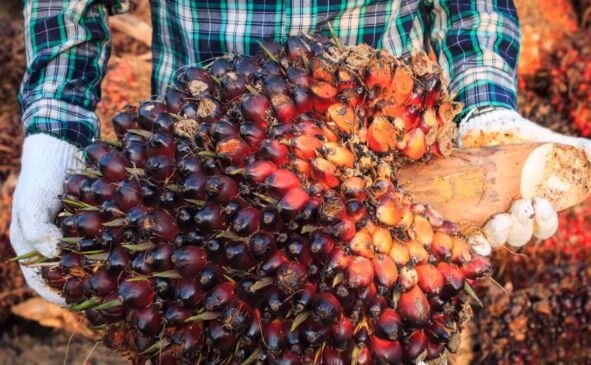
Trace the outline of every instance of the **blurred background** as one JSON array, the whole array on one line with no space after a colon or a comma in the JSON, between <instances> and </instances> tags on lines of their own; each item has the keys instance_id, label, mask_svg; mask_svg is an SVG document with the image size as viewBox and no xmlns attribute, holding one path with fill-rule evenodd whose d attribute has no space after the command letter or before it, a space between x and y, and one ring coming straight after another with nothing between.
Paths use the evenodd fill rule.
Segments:
<instances>
[{"instance_id":1,"label":"blurred background","mask_svg":"<svg viewBox=\"0 0 591 365\"><path fill-rule=\"evenodd\" d=\"M495 273L492 280L484 282L478 289L484 308L473 307L474 316L465 330L461 351L450 359L450 364L541 364L546 363L591 364L591 225L591 202L561 214L559 234L549 240L536 242L517 252L502 248L494 254ZM36 298L26 287L16 264L7 261L12 255L8 238L11 197L19 170L19 160L22 138L17 93L24 66L23 30L20 0L2 0L0 4L0 96L0 172L0 364L127 364L127 362L98 344L80 318ZM562 133L591 137L591 0L516 0L523 33L521 60L519 69L520 111L524 116ZM130 13L111 18L112 38L112 53L109 63L109 71L102 85L102 98L97 110L102 126L102 137L114 137L109 117L128 103L134 103L150 96L150 20L148 0L134 0Z\"/></svg>"}]
</instances>

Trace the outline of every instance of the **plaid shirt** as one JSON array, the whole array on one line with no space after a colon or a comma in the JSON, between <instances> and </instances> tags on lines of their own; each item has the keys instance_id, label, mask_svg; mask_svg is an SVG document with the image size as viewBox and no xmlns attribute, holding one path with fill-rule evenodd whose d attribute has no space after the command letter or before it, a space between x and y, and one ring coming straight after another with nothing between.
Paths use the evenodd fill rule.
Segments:
<instances>
[{"instance_id":1,"label":"plaid shirt","mask_svg":"<svg viewBox=\"0 0 591 365\"><path fill-rule=\"evenodd\" d=\"M289 36L319 30L327 31L329 21L343 43L352 45L363 42L378 48L383 48L398 56L403 56L432 46L449 82L450 92L466 105L465 112L480 106L495 106L516 109L516 70L520 41L520 29L513 0L314 0L267 1L243 0L218 1L176 0L151 0L153 29L153 55L152 94L161 95L177 70L185 65L194 64L231 52L254 54L258 51L257 39L272 37L279 42ZM83 147L99 135L99 123L94 111L100 96L100 83L105 73L110 50L108 15L128 11L126 0L24 0L27 69L20 92L24 126L27 134L46 133Z\"/></svg>"}]
</instances>

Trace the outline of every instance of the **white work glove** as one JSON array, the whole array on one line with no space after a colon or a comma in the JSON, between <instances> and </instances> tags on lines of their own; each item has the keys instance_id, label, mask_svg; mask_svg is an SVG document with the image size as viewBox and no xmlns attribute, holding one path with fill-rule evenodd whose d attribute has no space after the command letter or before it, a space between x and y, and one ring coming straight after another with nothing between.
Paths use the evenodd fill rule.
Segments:
<instances>
[{"instance_id":1,"label":"white work glove","mask_svg":"<svg viewBox=\"0 0 591 365\"><path fill-rule=\"evenodd\" d=\"M55 137L43 134L37 134L25 137L21 161L21 170L14 193L12 211L12 218L10 228L10 238L12 246L18 257L36 251L46 257L51 258L59 255L58 242L63 236L59 228L53 224L55 218L61 207L59 196L63 193L63 184L68 170L82 168L80 151L74 146ZM21 265L22 272L29 286L45 299L56 304L64 305L65 301L56 291L45 284L41 276L40 269Z\"/></svg>"},{"instance_id":2,"label":"white work glove","mask_svg":"<svg viewBox=\"0 0 591 365\"><path fill-rule=\"evenodd\" d=\"M581 147L585 152L587 157L591 162L591 141L583 138L571 137L554 132L522 117L518 112L512 110L499 108L489 108L473 113L469 113L459 126L457 143L460 148L500 145L514 143L537 142L549 142ZM543 198L533 199L520 199L513 202L509 212L494 215L485 225L482 230L471 235L468 240L477 253L484 255L490 254L491 250L504 244L508 244L515 247L522 247L534 237L541 239L545 239L553 235L558 227L558 217L556 212L549 201Z\"/></svg>"}]
</instances>

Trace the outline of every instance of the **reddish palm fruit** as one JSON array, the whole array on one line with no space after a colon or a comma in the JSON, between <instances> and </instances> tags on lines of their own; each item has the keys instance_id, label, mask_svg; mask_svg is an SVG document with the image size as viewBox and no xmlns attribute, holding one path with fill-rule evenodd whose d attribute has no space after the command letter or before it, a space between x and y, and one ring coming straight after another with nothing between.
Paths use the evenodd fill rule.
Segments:
<instances>
[{"instance_id":1,"label":"reddish palm fruit","mask_svg":"<svg viewBox=\"0 0 591 365\"><path fill-rule=\"evenodd\" d=\"M227 176L221 175L216 175L214 176L210 176L205 183L204 190L207 196L211 198L215 201L219 203L225 203L230 201L234 199L238 194L238 187L236 182L231 178Z\"/></svg>"},{"instance_id":2,"label":"reddish palm fruit","mask_svg":"<svg viewBox=\"0 0 591 365\"><path fill-rule=\"evenodd\" d=\"M362 288L367 286L373 281L374 277L374 269L371 260L363 257L358 256L351 259L347 268L347 274L349 286L353 288Z\"/></svg>"},{"instance_id":3,"label":"reddish palm fruit","mask_svg":"<svg viewBox=\"0 0 591 365\"><path fill-rule=\"evenodd\" d=\"M169 302L166 306L164 313L164 319L168 325L180 325L184 324L186 320L192 315L193 311L192 309L183 307L181 304L174 302Z\"/></svg>"},{"instance_id":4,"label":"reddish palm fruit","mask_svg":"<svg viewBox=\"0 0 591 365\"><path fill-rule=\"evenodd\" d=\"M203 169L202 168L200 161L197 157L188 155L178 158L177 159L177 167L180 173L184 177L193 173L201 173ZM178 150L176 153L178 154Z\"/></svg>"},{"instance_id":5,"label":"reddish palm fruit","mask_svg":"<svg viewBox=\"0 0 591 365\"><path fill-rule=\"evenodd\" d=\"M442 343L437 343L429 342L427 346L427 353L424 359L426 361L434 360L438 359L445 354L446 349L446 345Z\"/></svg>"},{"instance_id":6,"label":"reddish palm fruit","mask_svg":"<svg viewBox=\"0 0 591 365\"><path fill-rule=\"evenodd\" d=\"M123 110L117 113L112 117L111 121L116 135L120 138L130 129L136 129L138 126L138 117L137 108L133 106L126 106Z\"/></svg>"},{"instance_id":7,"label":"reddish palm fruit","mask_svg":"<svg viewBox=\"0 0 591 365\"><path fill-rule=\"evenodd\" d=\"M270 94L271 105L273 106L276 118L282 123L290 123L294 121L297 117L297 107L294 101L286 94L280 93Z\"/></svg>"},{"instance_id":8,"label":"reddish palm fruit","mask_svg":"<svg viewBox=\"0 0 591 365\"><path fill-rule=\"evenodd\" d=\"M251 236L249 240L249 250L255 259L260 260L269 257L272 253L276 251L277 247L276 242L274 238L270 233L266 232L259 231Z\"/></svg>"},{"instance_id":9,"label":"reddish palm fruit","mask_svg":"<svg viewBox=\"0 0 591 365\"><path fill-rule=\"evenodd\" d=\"M280 200L277 205L277 210L282 213L288 216L294 216L303 209L310 198L307 192L299 187L296 187L289 190Z\"/></svg>"},{"instance_id":10,"label":"reddish palm fruit","mask_svg":"<svg viewBox=\"0 0 591 365\"><path fill-rule=\"evenodd\" d=\"M307 71L302 68L298 67L288 67L286 70L286 75L289 81L293 84L298 88L305 90L310 86L311 81L310 76Z\"/></svg>"},{"instance_id":11,"label":"reddish palm fruit","mask_svg":"<svg viewBox=\"0 0 591 365\"><path fill-rule=\"evenodd\" d=\"M294 296L293 306L292 311L295 313L300 313L309 307L311 303L312 299L317 293L317 285L307 282L301 292L297 292Z\"/></svg>"},{"instance_id":12,"label":"reddish palm fruit","mask_svg":"<svg viewBox=\"0 0 591 365\"><path fill-rule=\"evenodd\" d=\"M427 337L423 330L414 330L408 337L405 341L407 342L405 346L403 346L404 352L404 359L407 361L415 361L421 359L425 357L427 353L428 341Z\"/></svg>"},{"instance_id":13,"label":"reddish palm fruit","mask_svg":"<svg viewBox=\"0 0 591 365\"><path fill-rule=\"evenodd\" d=\"M265 325L262 332L266 347L273 353L277 354L281 352L286 340L285 325L280 319L276 319L271 321Z\"/></svg>"},{"instance_id":14,"label":"reddish palm fruit","mask_svg":"<svg viewBox=\"0 0 591 365\"><path fill-rule=\"evenodd\" d=\"M237 242L231 241L226 243L225 248L225 254L227 263L232 267L238 269L247 269L251 268L255 264L249 252L247 244L243 242Z\"/></svg>"},{"instance_id":15,"label":"reddish palm fruit","mask_svg":"<svg viewBox=\"0 0 591 365\"><path fill-rule=\"evenodd\" d=\"M342 307L338 299L331 293L327 291L318 293L314 296L312 304L312 312L316 320L324 324L332 324L336 322L342 312Z\"/></svg>"},{"instance_id":16,"label":"reddish palm fruit","mask_svg":"<svg viewBox=\"0 0 591 365\"><path fill-rule=\"evenodd\" d=\"M116 279L107 271L102 269L92 275L89 280L88 284L93 294L97 296L101 297L105 296L111 292L116 289L117 285Z\"/></svg>"},{"instance_id":17,"label":"reddish palm fruit","mask_svg":"<svg viewBox=\"0 0 591 365\"><path fill-rule=\"evenodd\" d=\"M91 237L98 236L102 228L102 224L101 219L99 212L95 211L86 211L76 215L75 221L76 231L82 236L87 237Z\"/></svg>"},{"instance_id":18,"label":"reddish palm fruit","mask_svg":"<svg viewBox=\"0 0 591 365\"><path fill-rule=\"evenodd\" d=\"M142 189L137 181L133 179L126 179L128 180L123 180L117 183L115 190L114 201L117 208L124 212L128 211L142 202Z\"/></svg>"},{"instance_id":19,"label":"reddish palm fruit","mask_svg":"<svg viewBox=\"0 0 591 365\"><path fill-rule=\"evenodd\" d=\"M385 308L380 314L378 319L375 324L375 334L381 338L385 339L394 340L398 340L402 334L404 327L403 321L398 313L394 309L390 308Z\"/></svg>"},{"instance_id":20,"label":"reddish palm fruit","mask_svg":"<svg viewBox=\"0 0 591 365\"><path fill-rule=\"evenodd\" d=\"M173 137L169 135L156 133L151 136L147 141L146 146L146 150L148 157L163 155L172 158L175 151L175 147Z\"/></svg>"},{"instance_id":21,"label":"reddish palm fruit","mask_svg":"<svg viewBox=\"0 0 591 365\"><path fill-rule=\"evenodd\" d=\"M448 234L440 232L435 232L431 246L432 251L438 258L442 260L448 260L451 256L453 244L451 237Z\"/></svg>"},{"instance_id":22,"label":"reddish palm fruit","mask_svg":"<svg viewBox=\"0 0 591 365\"><path fill-rule=\"evenodd\" d=\"M372 260L375 276L379 284L387 288L393 287L396 282L398 278L398 270L395 262L389 256L382 254L377 254Z\"/></svg>"},{"instance_id":23,"label":"reddish palm fruit","mask_svg":"<svg viewBox=\"0 0 591 365\"><path fill-rule=\"evenodd\" d=\"M401 206L397 200L393 198L389 195L385 195L379 200L376 211L376 216L379 221L384 224L388 226L394 226L398 225L401 221L403 217L403 210Z\"/></svg>"},{"instance_id":24,"label":"reddish palm fruit","mask_svg":"<svg viewBox=\"0 0 591 365\"><path fill-rule=\"evenodd\" d=\"M346 241L350 240L354 237L356 228L354 220L349 217L345 217L339 221L334 225L330 227L327 231L336 238L342 241Z\"/></svg>"},{"instance_id":25,"label":"reddish palm fruit","mask_svg":"<svg viewBox=\"0 0 591 365\"><path fill-rule=\"evenodd\" d=\"M237 166L242 166L244 159L252 153L250 145L245 141L239 138L234 137L230 137L220 141L216 146L216 152L218 156Z\"/></svg>"},{"instance_id":26,"label":"reddish palm fruit","mask_svg":"<svg viewBox=\"0 0 591 365\"><path fill-rule=\"evenodd\" d=\"M320 346L324 342L328 340L329 328L321 323L310 318L301 325L303 334L308 344L315 347Z\"/></svg>"},{"instance_id":27,"label":"reddish palm fruit","mask_svg":"<svg viewBox=\"0 0 591 365\"><path fill-rule=\"evenodd\" d=\"M207 296L204 301L204 305L207 311L218 311L228 304L231 300L235 298L234 290L235 286L232 282L223 282L215 287Z\"/></svg>"},{"instance_id":28,"label":"reddish palm fruit","mask_svg":"<svg viewBox=\"0 0 591 365\"><path fill-rule=\"evenodd\" d=\"M94 164L98 162L105 155L111 153L111 147L106 143L101 141L97 141L87 146L84 150L84 154L87 160L90 164Z\"/></svg>"},{"instance_id":29,"label":"reddish palm fruit","mask_svg":"<svg viewBox=\"0 0 591 365\"><path fill-rule=\"evenodd\" d=\"M300 181L296 175L292 172L286 169L278 169L270 174L264 181L265 186L275 195L282 196L292 189L300 186Z\"/></svg>"},{"instance_id":30,"label":"reddish palm fruit","mask_svg":"<svg viewBox=\"0 0 591 365\"><path fill-rule=\"evenodd\" d=\"M157 101L146 101L141 103L138 110L139 118L139 123L142 128L151 131L152 129L153 123L160 114L166 112L166 107L164 103Z\"/></svg>"},{"instance_id":31,"label":"reddish palm fruit","mask_svg":"<svg viewBox=\"0 0 591 365\"><path fill-rule=\"evenodd\" d=\"M145 281L124 281L120 284L118 289L118 293L124 305L134 308L144 308L148 306L152 301L155 296L155 293L151 287L149 281L143 280Z\"/></svg>"},{"instance_id":32,"label":"reddish palm fruit","mask_svg":"<svg viewBox=\"0 0 591 365\"><path fill-rule=\"evenodd\" d=\"M220 321L215 320L210 322L206 329L206 343L208 347L218 354L223 354L225 355L231 352L235 346L236 340L235 336L229 331L225 329Z\"/></svg>"},{"instance_id":33,"label":"reddish palm fruit","mask_svg":"<svg viewBox=\"0 0 591 365\"><path fill-rule=\"evenodd\" d=\"M427 296L439 295L441 292L445 282L445 279L440 270L439 270L434 266L430 264L422 264L415 267L418 277L418 285L423 291Z\"/></svg>"},{"instance_id":34,"label":"reddish palm fruit","mask_svg":"<svg viewBox=\"0 0 591 365\"><path fill-rule=\"evenodd\" d=\"M71 195L75 197L80 197L80 189L83 183L86 182L86 176L82 175L67 175L64 184L64 194Z\"/></svg>"},{"instance_id":35,"label":"reddish palm fruit","mask_svg":"<svg viewBox=\"0 0 591 365\"><path fill-rule=\"evenodd\" d=\"M207 293L192 279L182 279L177 282L175 289L175 295L176 299L180 301L186 308L194 308L202 303Z\"/></svg>"},{"instance_id":36,"label":"reddish palm fruit","mask_svg":"<svg viewBox=\"0 0 591 365\"><path fill-rule=\"evenodd\" d=\"M447 297L449 297L458 293L464 288L465 278L461 271L454 265L444 262L440 262L437 264L437 268L441 273L445 280L445 284L443 288L442 294Z\"/></svg>"},{"instance_id":37,"label":"reddish palm fruit","mask_svg":"<svg viewBox=\"0 0 591 365\"><path fill-rule=\"evenodd\" d=\"M192 172L186 176L182 184L182 194L185 198L194 199L202 199L206 196L204 195L205 191L204 190L207 179L208 178L199 172Z\"/></svg>"},{"instance_id":38,"label":"reddish palm fruit","mask_svg":"<svg viewBox=\"0 0 591 365\"><path fill-rule=\"evenodd\" d=\"M196 246L183 246L185 247L175 248L172 254L171 261L174 265L176 269L183 277L188 278L194 277L199 274L206 264L207 257L204 249Z\"/></svg>"},{"instance_id":39,"label":"reddish palm fruit","mask_svg":"<svg viewBox=\"0 0 591 365\"><path fill-rule=\"evenodd\" d=\"M466 240L460 237L452 237L452 256L451 258L453 262L459 265L464 265L468 263L472 260L471 249L469 245Z\"/></svg>"},{"instance_id":40,"label":"reddish palm fruit","mask_svg":"<svg viewBox=\"0 0 591 365\"><path fill-rule=\"evenodd\" d=\"M399 278L399 284L401 288L405 291L410 289L417 285L419 280L417 271L413 265L402 266L399 273L400 280Z\"/></svg>"},{"instance_id":41,"label":"reddish palm fruit","mask_svg":"<svg viewBox=\"0 0 591 365\"><path fill-rule=\"evenodd\" d=\"M399 341L393 341L382 339L376 336L371 336L371 350L374 357L379 361L384 363L391 364L401 363L403 359L403 348Z\"/></svg>"},{"instance_id":42,"label":"reddish palm fruit","mask_svg":"<svg viewBox=\"0 0 591 365\"><path fill-rule=\"evenodd\" d=\"M287 56L293 61L302 58L309 58L311 55L311 51L308 45L302 37L296 37L292 36L288 37L285 49Z\"/></svg>"},{"instance_id":43,"label":"reddish palm fruit","mask_svg":"<svg viewBox=\"0 0 591 365\"><path fill-rule=\"evenodd\" d=\"M91 189L92 180L85 180L80 183L79 197L81 201L86 203L92 205L96 204Z\"/></svg>"},{"instance_id":44,"label":"reddish palm fruit","mask_svg":"<svg viewBox=\"0 0 591 365\"><path fill-rule=\"evenodd\" d=\"M85 282L83 279L75 277L71 277L67 279L61 289L64 297L67 303L72 303L80 300L83 296Z\"/></svg>"},{"instance_id":45,"label":"reddish palm fruit","mask_svg":"<svg viewBox=\"0 0 591 365\"><path fill-rule=\"evenodd\" d=\"M146 262L157 271L163 271L172 270L175 266L172 260L173 253L173 249L171 245L167 243L159 243L155 249L149 252L148 256L145 259Z\"/></svg>"},{"instance_id":46,"label":"reddish palm fruit","mask_svg":"<svg viewBox=\"0 0 591 365\"><path fill-rule=\"evenodd\" d=\"M160 114L156 119L154 122L154 133L166 134L170 134L173 132L172 130L174 126L174 121L172 117L168 114Z\"/></svg>"},{"instance_id":47,"label":"reddish palm fruit","mask_svg":"<svg viewBox=\"0 0 591 365\"><path fill-rule=\"evenodd\" d=\"M401 294L398 303L397 311L400 315L404 322L409 324L414 327L423 327L428 324L431 315L429 303L424 293L418 286L414 286L413 288Z\"/></svg>"},{"instance_id":48,"label":"reddish palm fruit","mask_svg":"<svg viewBox=\"0 0 591 365\"><path fill-rule=\"evenodd\" d=\"M335 242L333 238L326 234L319 231L317 231L312 234L310 245L311 252L315 255L320 256L328 256L333 250L335 246Z\"/></svg>"},{"instance_id":49,"label":"reddish palm fruit","mask_svg":"<svg viewBox=\"0 0 591 365\"><path fill-rule=\"evenodd\" d=\"M378 153L382 153L394 150L397 145L398 132L392 123L385 117L380 115L376 115L368 128L367 135L367 144L370 150Z\"/></svg>"},{"instance_id":50,"label":"reddish palm fruit","mask_svg":"<svg viewBox=\"0 0 591 365\"><path fill-rule=\"evenodd\" d=\"M461 270L464 277L468 279L475 279L484 277L488 275L492 272L492 265L490 259L486 257L482 256L476 256L468 264L461 267Z\"/></svg>"},{"instance_id":51,"label":"reddish palm fruit","mask_svg":"<svg viewBox=\"0 0 591 365\"><path fill-rule=\"evenodd\" d=\"M282 265L288 261L288 258L286 254L285 249L281 249L276 251L276 252L261 264L260 270L268 275L274 274L279 268Z\"/></svg>"},{"instance_id":52,"label":"reddish palm fruit","mask_svg":"<svg viewBox=\"0 0 591 365\"><path fill-rule=\"evenodd\" d=\"M221 206L217 204L208 204L200 209L195 213L194 220L197 225L200 229L217 231L225 229L227 227L227 223L223 214Z\"/></svg>"},{"instance_id":53,"label":"reddish palm fruit","mask_svg":"<svg viewBox=\"0 0 591 365\"><path fill-rule=\"evenodd\" d=\"M288 160L288 147L275 140L266 139L261 142L261 157L269 160L276 164L278 167L282 167Z\"/></svg>"},{"instance_id":54,"label":"reddish palm fruit","mask_svg":"<svg viewBox=\"0 0 591 365\"><path fill-rule=\"evenodd\" d=\"M289 144L292 149L292 151L298 158L306 160L313 159L316 155L316 151L323 145L322 141L317 138L313 136L304 134L293 138L289 141Z\"/></svg>"},{"instance_id":55,"label":"reddish palm fruit","mask_svg":"<svg viewBox=\"0 0 591 365\"><path fill-rule=\"evenodd\" d=\"M349 242L349 247L354 254L369 258L373 257L375 253L374 248L371 237L368 233L363 231L358 231L355 235Z\"/></svg>"},{"instance_id":56,"label":"reddish palm fruit","mask_svg":"<svg viewBox=\"0 0 591 365\"><path fill-rule=\"evenodd\" d=\"M335 271L344 271L348 266L350 262L352 256L348 256L344 250L340 247L335 247L331 252L326 266L326 270L329 274Z\"/></svg>"},{"instance_id":57,"label":"reddish palm fruit","mask_svg":"<svg viewBox=\"0 0 591 365\"><path fill-rule=\"evenodd\" d=\"M159 210L148 214L139 221L140 232L148 236L154 236L165 241L172 241L178 233L178 228L174 218L164 211Z\"/></svg>"},{"instance_id":58,"label":"reddish palm fruit","mask_svg":"<svg viewBox=\"0 0 591 365\"><path fill-rule=\"evenodd\" d=\"M232 230L240 235L247 236L257 231L259 226L260 211L253 207L244 207L237 213L232 222L231 226Z\"/></svg>"},{"instance_id":59,"label":"reddish palm fruit","mask_svg":"<svg viewBox=\"0 0 591 365\"><path fill-rule=\"evenodd\" d=\"M330 106L327 111L327 118L330 122L334 123L340 132L348 134L355 132L358 127L358 121L354 109L350 106L344 104L336 103Z\"/></svg>"},{"instance_id":60,"label":"reddish palm fruit","mask_svg":"<svg viewBox=\"0 0 591 365\"><path fill-rule=\"evenodd\" d=\"M226 74L220 77L221 94L223 99L227 99L228 100L236 98L244 94L246 90L246 78L242 75L238 74L234 72L227 72Z\"/></svg>"},{"instance_id":61,"label":"reddish palm fruit","mask_svg":"<svg viewBox=\"0 0 591 365\"><path fill-rule=\"evenodd\" d=\"M398 145L397 148L401 150L404 155L414 160L419 160L425 154L426 150L426 145L425 134L419 127L405 134L402 140Z\"/></svg>"},{"instance_id":62,"label":"reddish palm fruit","mask_svg":"<svg viewBox=\"0 0 591 365\"><path fill-rule=\"evenodd\" d=\"M175 167L174 161L170 157L158 155L159 156L153 156L148 158L145 163L145 171L147 176L153 179L158 182L163 182L169 179L173 175Z\"/></svg>"},{"instance_id":63,"label":"reddish palm fruit","mask_svg":"<svg viewBox=\"0 0 591 365\"><path fill-rule=\"evenodd\" d=\"M269 161L259 160L247 166L243 174L245 178L249 179L256 183L263 183L267 177L277 170L276 165Z\"/></svg>"},{"instance_id":64,"label":"reddish palm fruit","mask_svg":"<svg viewBox=\"0 0 591 365\"><path fill-rule=\"evenodd\" d=\"M287 261L278 268L275 274L274 282L280 292L287 296L291 295L302 289L307 279L307 269L300 263L292 261Z\"/></svg>"},{"instance_id":65,"label":"reddish palm fruit","mask_svg":"<svg viewBox=\"0 0 591 365\"><path fill-rule=\"evenodd\" d=\"M354 331L354 325L350 318L346 317L344 314L341 314L336 321L336 322L331 325L329 339L333 346L340 349L344 349L349 343L353 337Z\"/></svg>"},{"instance_id":66,"label":"reddish palm fruit","mask_svg":"<svg viewBox=\"0 0 591 365\"><path fill-rule=\"evenodd\" d=\"M143 308L145 309L138 310L136 315L135 322L136 328L142 333L147 336L153 336L159 333L162 327L163 323L163 319L161 313L157 309L153 308Z\"/></svg>"}]
</instances>

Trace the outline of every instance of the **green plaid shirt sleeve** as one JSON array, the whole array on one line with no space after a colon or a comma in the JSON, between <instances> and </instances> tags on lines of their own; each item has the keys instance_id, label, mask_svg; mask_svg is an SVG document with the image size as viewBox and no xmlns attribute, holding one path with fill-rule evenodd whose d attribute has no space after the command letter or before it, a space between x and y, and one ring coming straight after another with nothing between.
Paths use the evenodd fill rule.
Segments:
<instances>
[{"instance_id":1,"label":"green plaid shirt sleeve","mask_svg":"<svg viewBox=\"0 0 591 365\"><path fill-rule=\"evenodd\" d=\"M87 0L47 1L26 0L23 5L25 22L26 70L20 90L20 101L23 112L23 121L26 134L46 133L83 147L99 134L99 123L94 111L100 96L100 82L105 72L109 54L110 34L107 21L107 7L103 2Z\"/></svg>"},{"instance_id":2,"label":"green plaid shirt sleeve","mask_svg":"<svg viewBox=\"0 0 591 365\"><path fill-rule=\"evenodd\" d=\"M289 0L281 2L254 0L211 1L185 0L150 1L154 29L152 51L153 64L152 79L152 94L161 95L180 69L232 52L251 54L258 52L257 40L268 37L282 42L287 36L317 31L328 32L328 22L344 44L366 43L377 48L383 48L400 57L428 48L434 49L456 99L464 103L466 112L475 107L491 105L516 109L516 67L519 51L520 29L513 0L341 0ZM26 134L48 133L83 147L99 135L99 125L94 110L100 95L100 81L105 73L109 50L108 15L124 12L129 8L126 0L26 0L24 9L26 26L27 69L20 92Z\"/></svg>"},{"instance_id":3,"label":"green plaid shirt sleeve","mask_svg":"<svg viewBox=\"0 0 591 365\"><path fill-rule=\"evenodd\" d=\"M473 108L484 106L495 106L512 109L516 109L517 95L517 76L516 72L520 45L521 32L516 10L513 1L501 0L469 1L453 1L433 0L432 5L430 38L439 62L449 79L449 86L451 93L457 95L456 99L463 102L465 106L460 118Z\"/></svg>"}]
</instances>

